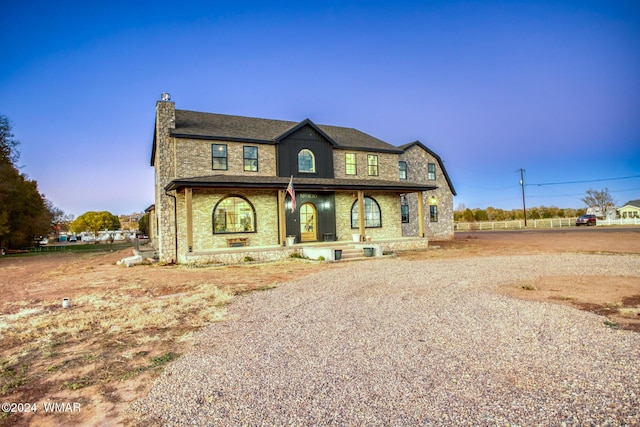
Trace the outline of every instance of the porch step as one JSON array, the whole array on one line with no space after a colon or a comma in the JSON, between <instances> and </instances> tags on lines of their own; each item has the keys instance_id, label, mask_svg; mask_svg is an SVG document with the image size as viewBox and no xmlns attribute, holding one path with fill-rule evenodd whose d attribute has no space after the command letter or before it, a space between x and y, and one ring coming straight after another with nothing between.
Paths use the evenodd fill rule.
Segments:
<instances>
[{"instance_id":1,"label":"porch step","mask_svg":"<svg viewBox=\"0 0 640 427\"><path fill-rule=\"evenodd\" d=\"M362 250L359 250L355 248L344 248L343 247L342 252L341 260L356 258L364 256Z\"/></svg>"},{"instance_id":2,"label":"porch step","mask_svg":"<svg viewBox=\"0 0 640 427\"><path fill-rule=\"evenodd\" d=\"M326 252L333 250L341 250L341 254L340 259L335 261L362 259L367 259L371 257L365 257L364 252L364 247L367 247L361 243L354 243L352 244L340 242L318 242L314 243L300 244L304 257L305 256L315 259L322 255L325 259L328 257L333 260L333 254L330 255Z\"/></svg>"},{"instance_id":3,"label":"porch step","mask_svg":"<svg viewBox=\"0 0 640 427\"><path fill-rule=\"evenodd\" d=\"M350 260L362 258L365 258L364 255L363 249L361 247L359 248L352 246L345 246L347 247L342 247L342 253L341 260Z\"/></svg>"}]
</instances>

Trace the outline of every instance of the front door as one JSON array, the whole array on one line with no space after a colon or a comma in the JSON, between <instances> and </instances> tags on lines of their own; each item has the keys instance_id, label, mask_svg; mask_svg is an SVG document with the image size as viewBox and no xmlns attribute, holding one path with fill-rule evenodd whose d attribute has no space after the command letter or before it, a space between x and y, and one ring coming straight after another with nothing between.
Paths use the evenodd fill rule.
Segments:
<instances>
[{"instance_id":1,"label":"front door","mask_svg":"<svg viewBox=\"0 0 640 427\"><path fill-rule=\"evenodd\" d=\"M311 203L304 203L300 208L300 224L301 240L302 242L313 241L317 241L317 219L316 210L315 206Z\"/></svg>"}]
</instances>

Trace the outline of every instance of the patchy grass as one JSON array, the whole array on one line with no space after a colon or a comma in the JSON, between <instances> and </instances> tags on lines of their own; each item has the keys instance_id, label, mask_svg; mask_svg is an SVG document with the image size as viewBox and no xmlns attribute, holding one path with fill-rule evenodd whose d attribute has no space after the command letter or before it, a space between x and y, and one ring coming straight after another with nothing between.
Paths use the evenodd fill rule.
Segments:
<instances>
[{"instance_id":1,"label":"patchy grass","mask_svg":"<svg viewBox=\"0 0 640 427\"><path fill-rule=\"evenodd\" d=\"M13 253L7 253L6 257L19 257L45 255L51 254L68 253L106 252L118 251L127 248L133 247L133 243L129 242L122 242L110 244L109 243L105 243L85 242L87 243L67 244L55 244L39 247L35 247Z\"/></svg>"},{"instance_id":2,"label":"patchy grass","mask_svg":"<svg viewBox=\"0 0 640 427\"><path fill-rule=\"evenodd\" d=\"M7 315L0 315L0 331L3 343L0 353L0 395L5 401L9 395L14 401L22 396L34 402L43 401L60 391L74 391L94 386L103 387L114 381L126 381L146 372L157 375L165 365L179 357L179 353L172 350L205 324L222 320L226 314L225 307L234 297L234 292L208 284L193 283L180 286L178 294L155 296L147 289L138 285L123 286L118 292L94 292L74 298L71 308L65 309L57 302L45 302L39 309L16 306L17 312ZM0 425L15 419L14 414L1 414Z\"/></svg>"},{"instance_id":3,"label":"patchy grass","mask_svg":"<svg viewBox=\"0 0 640 427\"><path fill-rule=\"evenodd\" d=\"M614 329L617 329L618 327L618 323L614 321L607 320L603 322L605 325L610 327Z\"/></svg>"}]
</instances>

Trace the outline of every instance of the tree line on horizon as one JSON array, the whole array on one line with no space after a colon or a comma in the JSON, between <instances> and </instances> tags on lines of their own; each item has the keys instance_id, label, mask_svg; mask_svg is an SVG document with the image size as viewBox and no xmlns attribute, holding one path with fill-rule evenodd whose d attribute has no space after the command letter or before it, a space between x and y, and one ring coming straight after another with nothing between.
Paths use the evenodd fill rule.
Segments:
<instances>
[{"instance_id":1,"label":"tree line on horizon","mask_svg":"<svg viewBox=\"0 0 640 427\"><path fill-rule=\"evenodd\" d=\"M469 209L465 208L464 204L460 204L454 211L454 221L461 222L524 220L524 213L523 209L515 209L507 210L496 208L490 206L484 209L480 208ZM543 206L527 208L526 213L527 219L575 218L587 213L587 208L559 208L555 206ZM600 190L589 189L585 191L585 196L581 199L585 205L594 208L603 213L608 209L616 206L616 202L611 195L607 187Z\"/></svg>"},{"instance_id":2,"label":"tree line on horizon","mask_svg":"<svg viewBox=\"0 0 640 427\"><path fill-rule=\"evenodd\" d=\"M463 206L459 206L454 212L454 221L459 222L496 221L523 220L524 216L523 209L515 209L507 210L493 207L468 209ZM539 219L566 218L573 218L578 217L586 213L587 208L581 208L577 209L571 208L560 208L553 206L539 206L537 207L527 208L527 218L532 220Z\"/></svg>"}]
</instances>

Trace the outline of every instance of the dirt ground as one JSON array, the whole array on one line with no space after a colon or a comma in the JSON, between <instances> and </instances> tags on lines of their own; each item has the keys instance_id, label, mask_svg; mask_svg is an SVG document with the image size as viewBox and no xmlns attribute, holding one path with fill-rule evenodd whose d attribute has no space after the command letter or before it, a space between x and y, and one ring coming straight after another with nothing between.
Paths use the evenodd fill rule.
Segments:
<instances>
[{"instance_id":1,"label":"dirt ground","mask_svg":"<svg viewBox=\"0 0 640 427\"><path fill-rule=\"evenodd\" d=\"M574 228L563 231L483 232L457 233L455 240L443 242L433 242L428 256L457 257L551 253L618 254L640 254L640 230L636 229L601 230L584 228L580 229ZM604 277L583 274L579 276L556 276L548 275L535 282L510 284L499 289L505 295L528 300L552 302L603 315L609 317L611 326L640 332L640 277L608 276ZM420 254L412 254L402 255L407 258L421 258Z\"/></svg>"},{"instance_id":2,"label":"dirt ground","mask_svg":"<svg viewBox=\"0 0 640 427\"><path fill-rule=\"evenodd\" d=\"M218 267L194 268L155 265L126 268L115 265L116 261L130 255L130 250L117 252L86 254L56 254L22 257L5 257L0 260L0 291L3 297L0 303L0 320L28 307L47 306L52 312L61 311L62 298L71 298L71 303L80 296L98 288L103 292L121 293L124 284L137 283L137 292L160 298L184 293L195 283L213 284L239 293L268 287L324 269L345 267L346 262L326 263L292 260L281 263ZM40 364L42 369L22 385L13 388L0 397L1 402L39 402L39 413L0 415L0 425L117 425L122 423L122 414L129 402L146 394L159 370L143 371L125 380L111 378L76 389L60 387L64 372L49 372L43 368L56 362L51 354L48 361L33 361L33 370ZM430 250L398 254L402 259L419 261L431 258L455 258L544 253L601 253L640 254L640 229L624 229L612 231L590 228L561 231L489 232L458 233L453 241L430 242ZM568 277L546 276L535 283L502 286L501 292L512 297L563 304L609 316L611 326L640 331L640 277L602 277L581 275ZM126 349L130 353L154 356L170 351L179 354L187 350L189 343L175 343L154 348L153 344ZM99 339L83 342L75 342L56 356L57 360L69 359L70 352L98 351ZM43 401L81 404L80 412L41 413ZM0 349L0 361L10 358L10 350ZM96 369L94 365L81 365L78 369Z\"/></svg>"}]
</instances>

